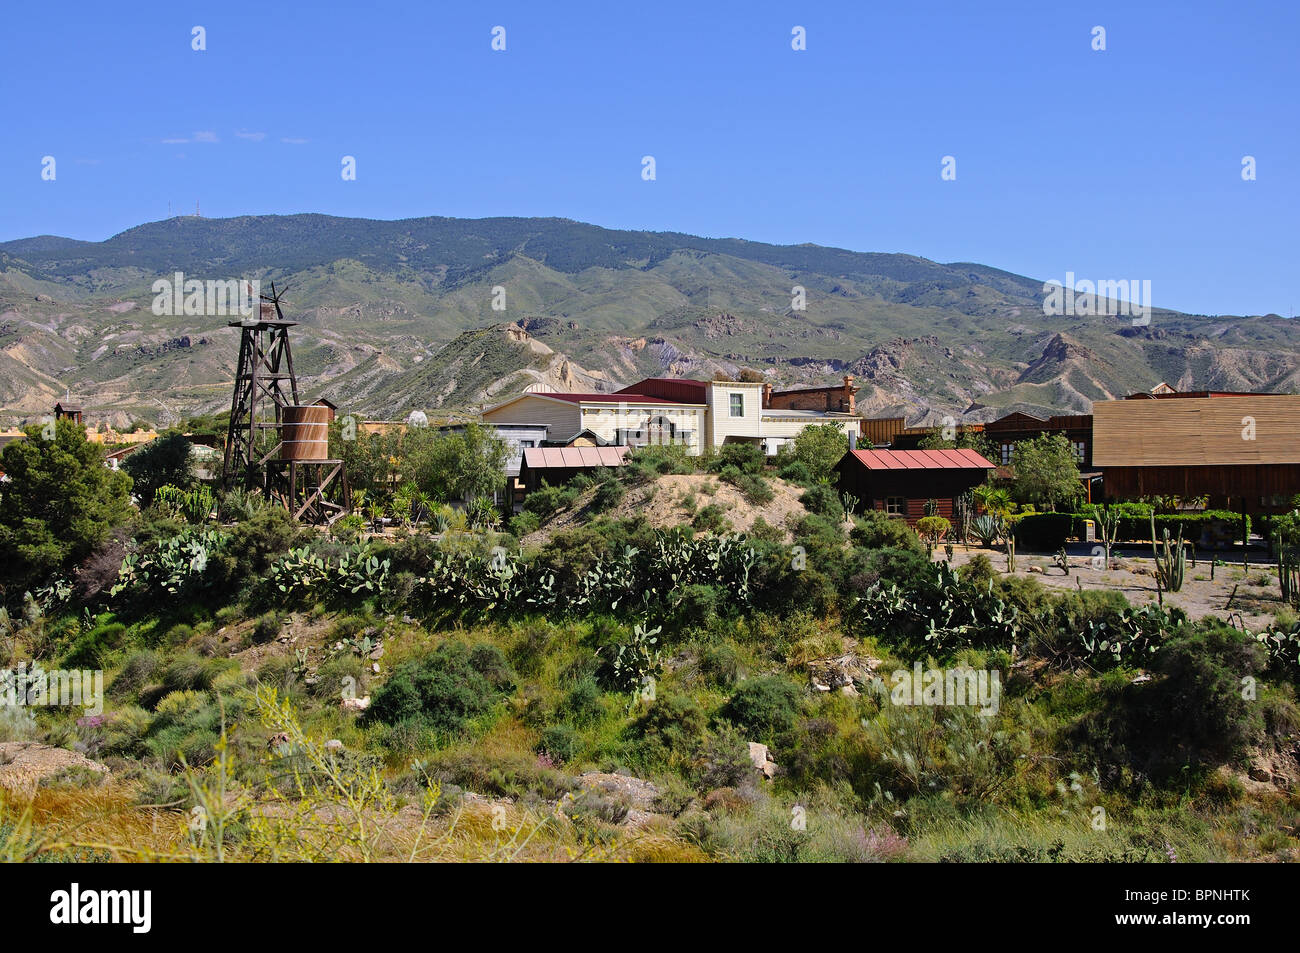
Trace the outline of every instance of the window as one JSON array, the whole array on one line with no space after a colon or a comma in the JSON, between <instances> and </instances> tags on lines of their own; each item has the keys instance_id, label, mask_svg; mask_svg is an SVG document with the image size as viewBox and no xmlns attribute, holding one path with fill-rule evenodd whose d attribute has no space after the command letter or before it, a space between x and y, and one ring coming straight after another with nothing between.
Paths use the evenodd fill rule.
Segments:
<instances>
[{"instance_id":1,"label":"window","mask_svg":"<svg viewBox=\"0 0 1300 953\"><path fill-rule=\"evenodd\" d=\"M739 393L734 393L730 395L730 417L745 417L744 404L744 395Z\"/></svg>"},{"instance_id":2,"label":"window","mask_svg":"<svg viewBox=\"0 0 1300 953\"><path fill-rule=\"evenodd\" d=\"M1012 458L1014 447L1014 443L1002 443L1000 449L1001 456L1000 461L1002 465L1006 465L1010 463Z\"/></svg>"},{"instance_id":3,"label":"window","mask_svg":"<svg viewBox=\"0 0 1300 953\"><path fill-rule=\"evenodd\" d=\"M895 496L885 498L885 511L890 515L906 515L906 497Z\"/></svg>"},{"instance_id":4,"label":"window","mask_svg":"<svg viewBox=\"0 0 1300 953\"><path fill-rule=\"evenodd\" d=\"M1081 463L1084 461L1085 457L1086 446L1084 441L1072 441L1071 444L1077 462Z\"/></svg>"}]
</instances>

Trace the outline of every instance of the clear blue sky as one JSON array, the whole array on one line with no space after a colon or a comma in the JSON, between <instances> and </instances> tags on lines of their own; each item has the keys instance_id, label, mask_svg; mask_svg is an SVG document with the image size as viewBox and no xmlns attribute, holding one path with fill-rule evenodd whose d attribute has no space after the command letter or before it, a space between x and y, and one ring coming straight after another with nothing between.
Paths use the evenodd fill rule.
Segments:
<instances>
[{"instance_id":1,"label":"clear blue sky","mask_svg":"<svg viewBox=\"0 0 1300 953\"><path fill-rule=\"evenodd\" d=\"M1176 2L677 3L235 2L9 3L0 30L5 118L0 130L0 240L48 233L98 241L131 226L202 207L204 216L305 212L368 217L547 215L606 225L915 254L942 261L975 261L1039 278L1150 279L1156 305L1203 313L1290 313L1300 305L1296 274L1300 3ZM194 25L207 28L207 52L190 50ZM657 181L641 180L641 156L656 157ZM357 157L357 181L341 180L343 155ZM507 51L491 51L491 28L505 26ZM1240 178L1245 154L1257 157L1257 181ZM956 181L939 178L944 155L957 158ZM795 24L807 29L807 51L790 49ZM41 159L56 158L57 180L41 181ZM1106 27L1106 52L1090 49L1095 25Z\"/></svg>"}]
</instances>

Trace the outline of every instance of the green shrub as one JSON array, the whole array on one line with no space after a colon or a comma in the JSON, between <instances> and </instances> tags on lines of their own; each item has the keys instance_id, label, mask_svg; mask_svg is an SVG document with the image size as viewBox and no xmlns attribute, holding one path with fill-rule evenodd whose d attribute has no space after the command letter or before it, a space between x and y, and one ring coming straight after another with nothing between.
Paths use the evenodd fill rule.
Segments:
<instances>
[{"instance_id":1,"label":"green shrub","mask_svg":"<svg viewBox=\"0 0 1300 953\"><path fill-rule=\"evenodd\" d=\"M1100 762L1103 780L1114 784L1125 778L1162 784L1184 784L1187 771L1199 776L1223 761L1237 761L1264 737L1266 725L1259 703L1243 698L1243 678L1257 675L1267 662L1262 646L1218 620L1206 620L1196 626L1185 626L1162 645L1150 663L1151 681L1134 683L1130 678L1117 677L1102 682L1102 705L1072 726L1070 737Z\"/></svg>"},{"instance_id":2,"label":"green shrub","mask_svg":"<svg viewBox=\"0 0 1300 953\"><path fill-rule=\"evenodd\" d=\"M775 494L768 482L761 474L743 474L734 482L737 487L744 495L747 501L755 505L760 506L768 504L775 498Z\"/></svg>"},{"instance_id":3,"label":"green shrub","mask_svg":"<svg viewBox=\"0 0 1300 953\"><path fill-rule=\"evenodd\" d=\"M541 519L536 512L524 511L513 516L508 523L509 532L515 537L520 539L533 533L539 528Z\"/></svg>"},{"instance_id":4,"label":"green shrub","mask_svg":"<svg viewBox=\"0 0 1300 953\"><path fill-rule=\"evenodd\" d=\"M778 475L785 481L804 486L811 486L815 481L809 469L805 463L797 459L790 459L779 467Z\"/></svg>"},{"instance_id":5,"label":"green shrub","mask_svg":"<svg viewBox=\"0 0 1300 953\"><path fill-rule=\"evenodd\" d=\"M871 549L893 548L904 549L912 549L921 553L925 549L915 531L907 524L906 520L888 515L884 511L872 509L854 517L854 527L850 534L850 541L856 545Z\"/></svg>"},{"instance_id":6,"label":"green shrub","mask_svg":"<svg viewBox=\"0 0 1300 953\"><path fill-rule=\"evenodd\" d=\"M266 644L275 640L281 632L282 620L278 612L268 612L259 617L256 621L251 631L251 639L254 644Z\"/></svg>"},{"instance_id":7,"label":"green shrub","mask_svg":"<svg viewBox=\"0 0 1300 953\"><path fill-rule=\"evenodd\" d=\"M601 482L593 496L591 507L594 512L603 512L618 505L626 497L626 489L623 483L613 479L609 479Z\"/></svg>"},{"instance_id":8,"label":"green shrub","mask_svg":"<svg viewBox=\"0 0 1300 953\"><path fill-rule=\"evenodd\" d=\"M64 656L64 667L75 668L102 667L107 654L122 647L126 638L126 627L123 623L111 622L96 627L78 637Z\"/></svg>"},{"instance_id":9,"label":"green shrub","mask_svg":"<svg viewBox=\"0 0 1300 953\"><path fill-rule=\"evenodd\" d=\"M580 744L577 734L572 727L564 724L555 724L544 729L537 747L538 752L546 754L556 763L568 763L576 757L580 748Z\"/></svg>"},{"instance_id":10,"label":"green shrub","mask_svg":"<svg viewBox=\"0 0 1300 953\"><path fill-rule=\"evenodd\" d=\"M1014 525L1014 537L1017 546L1027 550L1056 552L1064 545L1067 539L1074 534L1075 516L1065 513L1037 513L1023 516Z\"/></svg>"},{"instance_id":11,"label":"green shrub","mask_svg":"<svg viewBox=\"0 0 1300 953\"><path fill-rule=\"evenodd\" d=\"M494 646L479 646L470 651L462 642L445 642L423 658L400 665L385 683L374 691L367 719L391 725L406 721L420 723L438 731L457 733L464 729L468 721L488 711L510 686L510 675L505 659Z\"/></svg>"},{"instance_id":12,"label":"green shrub","mask_svg":"<svg viewBox=\"0 0 1300 953\"><path fill-rule=\"evenodd\" d=\"M779 676L766 676L750 679L742 683L722 710L722 714L754 739L771 743L779 735L792 729L796 723L802 692L789 680Z\"/></svg>"},{"instance_id":13,"label":"green shrub","mask_svg":"<svg viewBox=\"0 0 1300 953\"><path fill-rule=\"evenodd\" d=\"M725 517L724 510L716 504L711 503L702 508L695 516L692 522L692 527L701 532L719 533L724 531L729 524Z\"/></svg>"},{"instance_id":14,"label":"green shrub","mask_svg":"<svg viewBox=\"0 0 1300 953\"><path fill-rule=\"evenodd\" d=\"M844 507L837 492L830 485L817 484L806 490L800 498L800 502L809 512L822 517L836 523L840 522L844 516Z\"/></svg>"},{"instance_id":15,"label":"green shrub","mask_svg":"<svg viewBox=\"0 0 1300 953\"><path fill-rule=\"evenodd\" d=\"M643 761L652 766L665 766L671 764L682 766L694 761L706 737L707 721L704 711L694 698L673 692L662 692L646 712L631 725L630 733L639 740L637 749Z\"/></svg>"},{"instance_id":16,"label":"green shrub","mask_svg":"<svg viewBox=\"0 0 1300 953\"><path fill-rule=\"evenodd\" d=\"M762 447L755 444L743 443L729 443L723 445L716 456L709 463L709 469L715 472L721 472L724 468L733 467L743 473L761 473L766 465L766 455Z\"/></svg>"}]
</instances>

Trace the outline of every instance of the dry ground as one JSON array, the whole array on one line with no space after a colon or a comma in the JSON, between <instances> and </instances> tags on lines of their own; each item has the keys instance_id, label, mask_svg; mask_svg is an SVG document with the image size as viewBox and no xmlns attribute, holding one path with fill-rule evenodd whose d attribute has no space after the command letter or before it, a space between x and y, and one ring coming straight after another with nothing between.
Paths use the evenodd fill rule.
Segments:
<instances>
[{"instance_id":1,"label":"dry ground","mask_svg":"<svg viewBox=\"0 0 1300 953\"><path fill-rule=\"evenodd\" d=\"M663 475L650 484L629 489L623 501L601 514L612 519L626 519L643 515L653 527L665 529L690 523L692 515L712 503L721 508L732 532L748 532L758 517L780 530L787 542L793 540L788 524L792 515L796 520L808 514L798 499L805 490L771 475L767 481L775 495L771 501L761 506L750 503L740 490L710 474ZM573 506L562 511L522 541L527 546L542 546L555 534L586 521L585 510L594 495L594 489L587 489Z\"/></svg>"},{"instance_id":2,"label":"dry ground","mask_svg":"<svg viewBox=\"0 0 1300 953\"><path fill-rule=\"evenodd\" d=\"M1192 620L1210 616L1225 620L1232 617L1252 630L1261 630L1274 622L1276 612L1284 607L1277 582L1276 566L1263 561L1263 553L1254 554L1247 573L1239 560L1214 567L1211 581L1211 559L1197 559L1195 566L1188 562L1183 587L1178 593L1164 593L1165 605L1182 608ZM1070 555L1070 574L1064 575L1050 554L1017 552L1015 576L1032 576L1051 588L1109 589L1120 592L1135 606L1157 602L1157 589L1151 556L1112 555L1112 569L1097 568L1091 555ZM1006 559L1002 549L955 546L953 565L958 568L980 553L987 555L997 570L1005 571ZM942 549L937 549L936 559L945 559Z\"/></svg>"}]
</instances>

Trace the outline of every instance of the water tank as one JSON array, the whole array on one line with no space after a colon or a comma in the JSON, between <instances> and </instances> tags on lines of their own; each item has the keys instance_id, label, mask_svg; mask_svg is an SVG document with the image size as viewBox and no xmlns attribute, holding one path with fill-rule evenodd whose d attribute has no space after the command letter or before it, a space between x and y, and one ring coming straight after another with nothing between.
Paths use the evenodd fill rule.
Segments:
<instances>
[{"instance_id":1,"label":"water tank","mask_svg":"<svg viewBox=\"0 0 1300 953\"><path fill-rule=\"evenodd\" d=\"M296 405L284 407L282 422L282 439L281 460L316 461L329 459L328 432L330 409L323 405Z\"/></svg>"}]
</instances>

